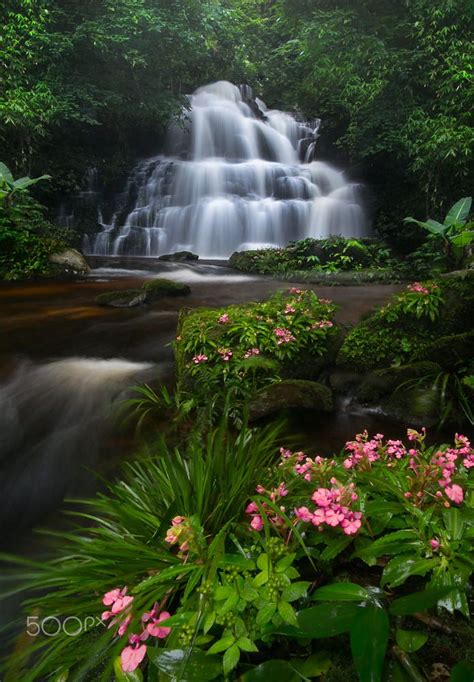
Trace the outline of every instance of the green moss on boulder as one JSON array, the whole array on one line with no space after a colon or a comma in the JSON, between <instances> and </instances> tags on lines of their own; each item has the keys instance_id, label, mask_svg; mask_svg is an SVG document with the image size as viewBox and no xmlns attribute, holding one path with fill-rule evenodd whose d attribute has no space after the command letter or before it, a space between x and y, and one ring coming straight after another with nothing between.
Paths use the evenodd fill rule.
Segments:
<instances>
[{"instance_id":1,"label":"green moss on boulder","mask_svg":"<svg viewBox=\"0 0 474 682\"><path fill-rule=\"evenodd\" d=\"M191 293L191 289L188 285L163 278L157 278L146 281L143 285L143 289L146 293L147 300L150 301L169 296L186 296Z\"/></svg>"},{"instance_id":2,"label":"green moss on boulder","mask_svg":"<svg viewBox=\"0 0 474 682\"><path fill-rule=\"evenodd\" d=\"M331 412L333 408L332 393L328 387L320 383L306 380L285 380L270 385L258 391L250 403L249 414L252 421L289 409L302 409L320 412Z\"/></svg>"},{"instance_id":3,"label":"green moss on boulder","mask_svg":"<svg viewBox=\"0 0 474 682\"><path fill-rule=\"evenodd\" d=\"M419 352L414 356L428 360L431 364L436 363L445 369L453 369L460 364L465 363L473 358L474 338L474 331L458 334L444 336L427 345Z\"/></svg>"},{"instance_id":4,"label":"green moss on boulder","mask_svg":"<svg viewBox=\"0 0 474 682\"><path fill-rule=\"evenodd\" d=\"M391 367L386 369L377 370L369 374L360 385L357 392L357 397L359 401L365 404L372 404L391 394L396 389L404 383L419 378L441 371L441 366L433 362L423 361L404 365Z\"/></svg>"}]
</instances>

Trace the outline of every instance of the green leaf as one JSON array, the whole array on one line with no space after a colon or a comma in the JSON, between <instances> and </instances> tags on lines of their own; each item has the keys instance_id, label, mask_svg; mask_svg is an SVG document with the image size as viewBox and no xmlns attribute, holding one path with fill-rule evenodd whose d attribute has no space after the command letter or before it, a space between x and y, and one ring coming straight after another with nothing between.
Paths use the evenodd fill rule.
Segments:
<instances>
[{"instance_id":1,"label":"green leaf","mask_svg":"<svg viewBox=\"0 0 474 682\"><path fill-rule=\"evenodd\" d=\"M465 660L459 662L452 668L449 682L474 682L474 668L471 663Z\"/></svg>"},{"instance_id":2,"label":"green leaf","mask_svg":"<svg viewBox=\"0 0 474 682\"><path fill-rule=\"evenodd\" d=\"M256 652L259 650L258 649L254 643L247 637L242 636L238 639L236 643L239 647L242 650L246 652Z\"/></svg>"},{"instance_id":3,"label":"green leaf","mask_svg":"<svg viewBox=\"0 0 474 682\"><path fill-rule=\"evenodd\" d=\"M400 552L422 548L423 544L418 538L416 531L412 530L399 530L379 538L366 547L355 553L354 556L358 557L365 561L376 558L382 555L398 554Z\"/></svg>"},{"instance_id":4,"label":"green leaf","mask_svg":"<svg viewBox=\"0 0 474 682\"><path fill-rule=\"evenodd\" d=\"M385 609L370 607L360 609L353 622L350 631L350 637L353 660L361 682L381 682L383 668L389 633L389 620Z\"/></svg>"},{"instance_id":5,"label":"green leaf","mask_svg":"<svg viewBox=\"0 0 474 682\"><path fill-rule=\"evenodd\" d=\"M278 626L278 632L291 637L308 638L323 638L337 635L349 631L352 623L359 609L358 605L351 603L341 603L339 604L323 604L300 611L297 615L297 627L289 626Z\"/></svg>"},{"instance_id":6,"label":"green leaf","mask_svg":"<svg viewBox=\"0 0 474 682\"><path fill-rule=\"evenodd\" d=\"M307 590L311 583L304 581L300 581L291 584L285 587L282 592L281 597L282 601L292 602L304 597L307 593Z\"/></svg>"},{"instance_id":7,"label":"green leaf","mask_svg":"<svg viewBox=\"0 0 474 682\"><path fill-rule=\"evenodd\" d=\"M138 594L152 587L156 584L164 583L171 580L175 581L178 577L183 576L196 570L200 567L196 566L184 566L181 564L178 566L174 566L164 569L153 575L147 578L137 585L136 585L132 591L133 594Z\"/></svg>"},{"instance_id":8,"label":"green leaf","mask_svg":"<svg viewBox=\"0 0 474 682\"><path fill-rule=\"evenodd\" d=\"M321 553L320 558L321 561L326 562L332 561L339 554L349 545L353 542L353 537L342 534L329 542L325 548Z\"/></svg>"},{"instance_id":9,"label":"green leaf","mask_svg":"<svg viewBox=\"0 0 474 682\"><path fill-rule=\"evenodd\" d=\"M464 223L467 219L469 215L471 209L472 201L472 197L464 197L455 203L448 212L445 219L445 225L452 225L458 223Z\"/></svg>"},{"instance_id":10,"label":"green leaf","mask_svg":"<svg viewBox=\"0 0 474 682\"><path fill-rule=\"evenodd\" d=\"M323 651L318 651L317 653L313 654L306 659L294 660L296 659L291 659L291 665L303 676L308 678L317 677L327 672L331 666L331 661L327 652Z\"/></svg>"},{"instance_id":11,"label":"green leaf","mask_svg":"<svg viewBox=\"0 0 474 682\"><path fill-rule=\"evenodd\" d=\"M240 659L240 650L236 643L225 652L223 659L223 665L224 673L227 674L236 667Z\"/></svg>"},{"instance_id":12,"label":"green leaf","mask_svg":"<svg viewBox=\"0 0 474 682\"><path fill-rule=\"evenodd\" d=\"M418 575L422 576L437 566L440 561L439 557L427 559L412 559L408 557L412 555L400 555L390 560L385 567L382 576L380 584L383 588L386 584L392 587L400 586L410 575Z\"/></svg>"},{"instance_id":13,"label":"green leaf","mask_svg":"<svg viewBox=\"0 0 474 682\"><path fill-rule=\"evenodd\" d=\"M451 242L454 246L459 247L464 247L469 245L474 239L474 231L467 230L451 238Z\"/></svg>"},{"instance_id":14,"label":"green leaf","mask_svg":"<svg viewBox=\"0 0 474 682\"><path fill-rule=\"evenodd\" d=\"M14 181L13 175L5 163L1 162L0 163L0 179L4 179L5 181L9 183L13 183Z\"/></svg>"},{"instance_id":15,"label":"green leaf","mask_svg":"<svg viewBox=\"0 0 474 682\"><path fill-rule=\"evenodd\" d=\"M259 591L254 588L247 584L246 583L240 592L240 595L245 601L250 602L255 601L259 596Z\"/></svg>"},{"instance_id":16,"label":"green leaf","mask_svg":"<svg viewBox=\"0 0 474 682\"><path fill-rule=\"evenodd\" d=\"M361 601L368 598L368 593L366 589L356 584L348 582L341 582L339 583L335 583L322 587L315 591L312 597L313 600L322 601Z\"/></svg>"},{"instance_id":17,"label":"green leaf","mask_svg":"<svg viewBox=\"0 0 474 682\"><path fill-rule=\"evenodd\" d=\"M398 628L396 631L396 641L399 647L404 651L408 653L413 653L422 647L427 641L429 637L428 634L419 631L411 630L406 630Z\"/></svg>"},{"instance_id":18,"label":"green leaf","mask_svg":"<svg viewBox=\"0 0 474 682\"><path fill-rule=\"evenodd\" d=\"M290 567L294 560L297 554L293 553L284 557L277 562L275 566L275 570L277 573L281 573L285 571Z\"/></svg>"},{"instance_id":19,"label":"green leaf","mask_svg":"<svg viewBox=\"0 0 474 682\"><path fill-rule=\"evenodd\" d=\"M241 682L268 682L272 680L280 682L296 682L302 679L300 675L296 674L294 669L290 666L288 662L284 660L272 659L263 663L242 675Z\"/></svg>"},{"instance_id":20,"label":"green leaf","mask_svg":"<svg viewBox=\"0 0 474 682\"><path fill-rule=\"evenodd\" d=\"M450 507L452 508L443 511L443 518L445 526L449 533L451 540L461 540L463 533L465 524L460 510L454 507Z\"/></svg>"},{"instance_id":21,"label":"green leaf","mask_svg":"<svg viewBox=\"0 0 474 682\"><path fill-rule=\"evenodd\" d=\"M413 593L397 599L393 601L389 608L389 612L393 615L410 615L418 612L422 612L435 606L439 600L446 596L452 591L453 587L440 587L438 588L430 588L423 591Z\"/></svg>"},{"instance_id":22,"label":"green leaf","mask_svg":"<svg viewBox=\"0 0 474 682\"><path fill-rule=\"evenodd\" d=\"M204 634L207 634L214 624L215 623L216 615L215 611L211 611L213 612L208 613L205 617L203 625L203 630Z\"/></svg>"},{"instance_id":23,"label":"green leaf","mask_svg":"<svg viewBox=\"0 0 474 682\"><path fill-rule=\"evenodd\" d=\"M255 587L259 587L263 586L267 581L268 583L269 575L267 571L261 571L253 580L253 584Z\"/></svg>"},{"instance_id":24,"label":"green leaf","mask_svg":"<svg viewBox=\"0 0 474 682\"><path fill-rule=\"evenodd\" d=\"M235 566L244 570L255 570L255 562L250 559L248 559L239 554L224 554L222 558L219 562L219 567Z\"/></svg>"},{"instance_id":25,"label":"green leaf","mask_svg":"<svg viewBox=\"0 0 474 682\"><path fill-rule=\"evenodd\" d=\"M239 596L236 590L233 590L223 605L219 609L219 614L222 615L234 609L237 605L239 601Z\"/></svg>"},{"instance_id":26,"label":"green leaf","mask_svg":"<svg viewBox=\"0 0 474 682\"><path fill-rule=\"evenodd\" d=\"M296 614L292 606L288 602L284 601L280 601L278 604L278 612L285 623L297 626L297 621Z\"/></svg>"},{"instance_id":27,"label":"green leaf","mask_svg":"<svg viewBox=\"0 0 474 682\"><path fill-rule=\"evenodd\" d=\"M214 599L217 601L222 601L228 599L235 591L233 587L229 585L219 585L214 592Z\"/></svg>"},{"instance_id":28,"label":"green leaf","mask_svg":"<svg viewBox=\"0 0 474 682\"><path fill-rule=\"evenodd\" d=\"M222 661L220 657L209 655L199 649L183 650L171 650L148 647L148 657L153 664L163 673L168 675L175 680L179 679L180 682L206 682L222 676Z\"/></svg>"},{"instance_id":29,"label":"green leaf","mask_svg":"<svg viewBox=\"0 0 474 682\"><path fill-rule=\"evenodd\" d=\"M271 603L264 606L257 612L256 621L257 625L261 626L271 621L272 618L276 611L277 607L275 603Z\"/></svg>"},{"instance_id":30,"label":"green leaf","mask_svg":"<svg viewBox=\"0 0 474 682\"><path fill-rule=\"evenodd\" d=\"M121 657L114 658L114 670L115 678L116 682L142 682L143 678L142 671L138 668L132 672L125 672L122 670Z\"/></svg>"},{"instance_id":31,"label":"green leaf","mask_svg":"<svg viewBox=\"0 0 474 682\"><path fill-rule=\"evenodd\" d=\"M227 635L216 642L210 647L207 653L210 654L215 654L220 653L226 650L234 644L235 640L235 635Z\"/></svg>"}]
</instances>

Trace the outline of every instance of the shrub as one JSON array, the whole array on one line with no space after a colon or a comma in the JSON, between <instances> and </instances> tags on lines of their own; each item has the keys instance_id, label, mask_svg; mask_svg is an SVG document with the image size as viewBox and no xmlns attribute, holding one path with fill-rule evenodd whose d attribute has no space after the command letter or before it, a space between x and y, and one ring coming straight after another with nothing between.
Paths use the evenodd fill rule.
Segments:
<instances>
[{"instance_id":1,"label":"shrub","mask_svg":"<svg viewBox=\"0 0 474 682\"><path fill-rule=\"evenodd\" d=\"M225 309L186 312L181 316L175 348L176 352L179 386L185 390L192 388L195 401L207 403L210 395L217 394L217 402L222 391L231 392L235 405L251 396L258 388L278 380L288 363L298 368L299 357L310 356L317 365L327 355L336 330L332 317L335 309L331 302L318 298L312 291L293 288L286 293L278 293L266 302L232 306Z\"/></svg>"}]
</instances>

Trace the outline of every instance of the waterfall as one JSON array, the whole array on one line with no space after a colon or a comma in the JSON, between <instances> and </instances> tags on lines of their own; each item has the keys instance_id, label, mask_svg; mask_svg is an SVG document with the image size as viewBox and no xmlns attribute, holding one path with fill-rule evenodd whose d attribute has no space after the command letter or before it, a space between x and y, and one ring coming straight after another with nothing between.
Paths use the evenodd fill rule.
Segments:
<instances>
[{"instance_id":1,"label":"waterfall","mask_svg":"<svg viewBox=\"0 0 474 682\"><path fill-rule=\"evenodd\" d=\"M268 109L262 101L254 97L249 86L238 87L228 82L222 81L198 89L191 97L181 122L169 129L167 153L139 163L130 176L121 203L128 210L116 211L109 224L103 224L90 251L96 255L156 256L181 250L188 250L208 259L228 258L234 251L264 247L277 247L306 237L323 238L333 235L359 237L365 234L365 218L358 194L358 186L347 181L342 172L325 163L314 159L320 121L304 122L289 113Z\"/></svg>"}]
</instances>

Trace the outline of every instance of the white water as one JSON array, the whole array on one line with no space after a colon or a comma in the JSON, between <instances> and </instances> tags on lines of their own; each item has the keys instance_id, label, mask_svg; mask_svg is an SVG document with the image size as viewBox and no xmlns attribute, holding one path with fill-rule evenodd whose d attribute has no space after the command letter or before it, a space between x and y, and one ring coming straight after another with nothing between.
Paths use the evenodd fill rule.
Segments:
<instances>
[{"instance_id":1,"label":"white water","mask_svg":"<svg viewBox=\"0 0 474 682\"><path fill-rule=\"evenodd\" d=\"M221 81L198 89L190 98L190 108L183 116L183 123L169 131L169 155L155 157L139 164L130 177L123 199L129 209L116 212L109 224L103 224L92 247L84 245L86 251L95 255L119 255L156 256L181 250L189 250L205 258L227 258L236 250L285 245L289 242L307 237L324 238L331 235L364 236L365 220L356 185L349 183L342 172L321 161L313 160L319 121L310 124L298 122L294 116L277 110L268 110L262 101L250 99L249 90Z\"/></svg>"}]
</instances>

